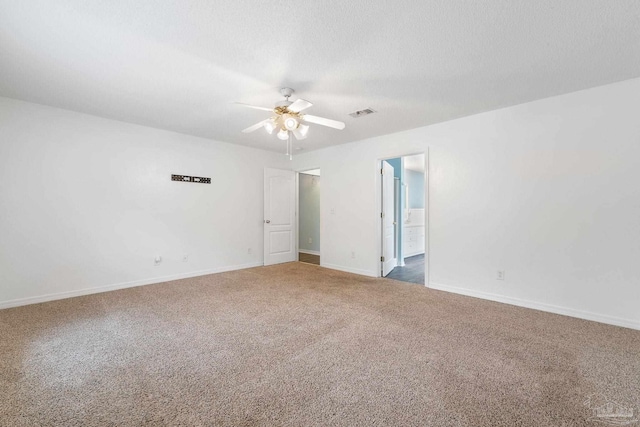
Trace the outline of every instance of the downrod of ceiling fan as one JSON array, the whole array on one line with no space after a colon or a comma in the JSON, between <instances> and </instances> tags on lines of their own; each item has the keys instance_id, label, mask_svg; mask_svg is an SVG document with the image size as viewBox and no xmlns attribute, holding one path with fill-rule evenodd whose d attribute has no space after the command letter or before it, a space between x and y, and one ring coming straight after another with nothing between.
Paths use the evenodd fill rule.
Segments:
<instances>
[{"instance_id":1,"label":"downrod of ceiling fan","mask_svg":"<svg viewBox=\"0 0 640 427\"><path fill-rule=\"evenodd\" d=\"M284 87L280 89L280 91L281 95L285 97L288 100L291 95L295 92L294 89L288 87Z\"/></svg>"}]
</instances>

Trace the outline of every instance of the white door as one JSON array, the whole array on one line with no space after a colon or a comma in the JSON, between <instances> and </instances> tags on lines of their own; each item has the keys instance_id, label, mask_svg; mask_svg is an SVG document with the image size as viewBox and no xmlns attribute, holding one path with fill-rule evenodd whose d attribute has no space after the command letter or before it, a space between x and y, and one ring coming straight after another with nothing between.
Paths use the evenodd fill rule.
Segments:
<instances>
[{"instance_id":1,"label":"white door","mask_svg":"<svg viewBox=\"0 0 640 427\"><path fill-rule=\"evenodd\" d=\"M264 265L269 265L287 262L296 261L295 230L295 175L294 171L265 168L264 177Z\"/></svg>"},{"instance_id":2,"label":"white door","mask_svg":"<svg viewBox=\"0 0 640 427\"><path fill-rule=\"evenodd\" d=\"M382 276L388 275L392 269L396 267L397 263L395 256L395 235L394 212L394 169L387 161L382 161L382 212L381 216L382 228Z\"/></svg>"}]
</instances>

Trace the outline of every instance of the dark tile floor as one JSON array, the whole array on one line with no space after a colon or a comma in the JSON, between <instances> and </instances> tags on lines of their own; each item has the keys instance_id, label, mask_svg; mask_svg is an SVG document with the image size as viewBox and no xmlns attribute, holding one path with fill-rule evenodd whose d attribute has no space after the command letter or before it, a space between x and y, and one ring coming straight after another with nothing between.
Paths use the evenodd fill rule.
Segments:
<instances>
[{"instance_id":1,"label":"dark tile floor","mask_svg":"<svg viewBox=\"0 0 640 427\"><path fill-rule=\"evenodd\" d=\"M405 258L405 267L396 267L385 277L391 279L424 285L425 283L424 275L425 265L425 255L421 254L407 258Z\"/></svg>"},{"instance_id":2,"label":"dark tile floor","mask_svg":"<svg viewBox=\"0 0 640 427\"><path fill-rule=\"evenodd\" d=\"M307 254L303 253L299 253L299 261L302 262L313 264L320 265L320 256L316 255Z\"/></svg>"}]
</instances>

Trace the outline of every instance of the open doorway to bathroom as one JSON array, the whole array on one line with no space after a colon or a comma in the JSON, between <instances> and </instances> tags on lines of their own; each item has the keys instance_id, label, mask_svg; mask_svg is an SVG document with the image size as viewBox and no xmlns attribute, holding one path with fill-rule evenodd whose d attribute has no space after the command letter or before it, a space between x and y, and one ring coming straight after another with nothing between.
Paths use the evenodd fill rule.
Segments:
<instances>
[{"instance_id":1,"label":"open doorway to bathroom","mask_svg":"<svg viewBox=\"0 0 640 427\"><path fill-rule=\"evenodd\" d=\"M381 165L382 177L382 212L381 216L382 226L382 242L381 275L387 278L424 285L425 281L426 233L426 170L425 153L410 156L406 156L383 160Z\"/></svg>"},{"instance_id":2,"label":"open doorway to bathroom","mask_svg":"<svg viewBox=\"0 0 640 427\"><path fill-rule=\"evenodd\" d=\"M298 260L302 262L320 265L320 169L316 169L300 172L298 176L298 211L299 215L298 220Z\"/></svg>"}]
</instances>

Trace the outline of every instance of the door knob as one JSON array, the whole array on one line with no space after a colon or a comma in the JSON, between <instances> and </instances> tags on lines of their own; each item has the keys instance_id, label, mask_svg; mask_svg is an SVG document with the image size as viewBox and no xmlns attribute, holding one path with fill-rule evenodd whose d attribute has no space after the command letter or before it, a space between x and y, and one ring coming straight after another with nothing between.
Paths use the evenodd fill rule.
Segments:
<instances>
[{"instance_id":1,"label":"door knob","mask_svg":"<svg viewBox=\"0 0 640 427\"><path fill-rule=\"evenodd\" d=\"M269 224L270 222L270 220L265 220L265 223Z\"/></svg>"}]
</instances>

